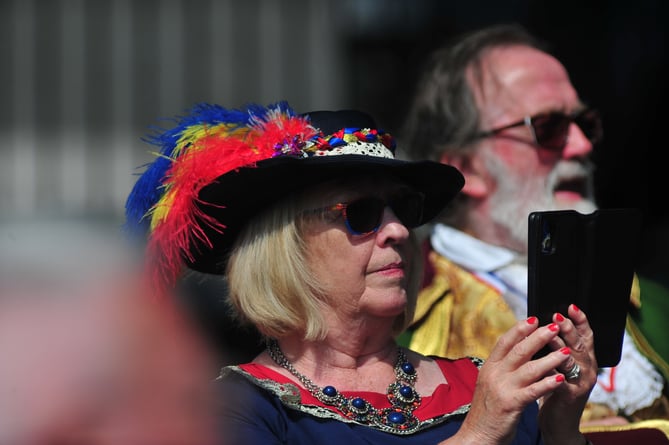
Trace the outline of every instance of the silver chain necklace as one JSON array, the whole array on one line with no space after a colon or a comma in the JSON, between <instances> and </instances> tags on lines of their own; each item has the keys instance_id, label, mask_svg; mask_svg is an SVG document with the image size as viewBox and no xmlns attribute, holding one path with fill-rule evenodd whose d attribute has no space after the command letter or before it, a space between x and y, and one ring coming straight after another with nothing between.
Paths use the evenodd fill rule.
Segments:
<instances>
[{"instance_id":1,"label":"silver chain necklace","mask_svg":"<svg viewBox=\"0 0 669 445\"><path fill-rule=\"evenodd\" d=\"M267 347L269 355L273 361L294 375L313 396L325 405L332 406L341 412L343 416L362 424L374 426L379 429L396 434L409 434L415 431L421 422L413 415L413 411L421 405L421 398L414 387L417 376L415 369L412 364L408 361L402 348L398 348L397 362L394 367L396 380L388 385L386 395L392 407L385 408L377 408L361 397L347 397L343 395L334 387L329 385L321 388L304 375L297 371L289 360L285 357L276 340L270 340Z\"/></svg>"}]
</instances>

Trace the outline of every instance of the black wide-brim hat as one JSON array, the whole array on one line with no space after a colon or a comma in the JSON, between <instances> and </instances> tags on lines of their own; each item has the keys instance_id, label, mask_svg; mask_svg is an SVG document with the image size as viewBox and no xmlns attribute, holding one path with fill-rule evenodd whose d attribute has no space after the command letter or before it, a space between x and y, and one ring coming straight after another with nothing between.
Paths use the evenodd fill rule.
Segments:
<instances>
[{"instance_id":1,"label":"black wide-brim hat","mask_svg":"<svg viewBox=\"0 0 669 445\"><path fill-rule=\"evenodd\" d=\"M203 272L215 273L222 254L227 252L239 233L250 219L279 200L312 186L332 180L377 175L395 178L425 195L422 224L433 220L461 189L464 183L461 174L451 166L429 161L411 162L360 155L341 155L329 157L291 158L277 158L259 162L255 168L244 168L235 173L220 177L218 182L205 187L199 196L203 203L227 203L225 208L203 204L199 206L204 212L220 221L225 221L226 227L224 234L214 230L208 232L210 239L217 249L204 249L198 253L190 267Z\"/></svg>"},{"instance_id":2,"label":"black wide-brim hat","mask_svg":"<svg viewBox=\"0 0 669 445\"><path fill-rule=\"evenodd\" d=\"M193 194L191 201L195 210L185 218L182 211L171 209L166 217L159 218L150 235L162 237L160 252L174 253L169 244L170 231L185 232L186 240L177 235L175 240L188 267L201 272L219 274L224 273L225 260L237 237L250 220L279 201L325 182L356 177L387 177L407 185L425 195L422 224L429 222L437 216L462 188L465 179L455 167L432 161L409 161L394 158L394 138L378 128L373 119L363 112L352 110L310 112L299 116L294 114L284 103L277 108L267 108L263 116L259 116L259 108L253 108L253 118L244 124L253 131L221 133L217 140L226 139L220 148L206 146L201 152L193 151L191 158L201 156L204 162L189 162L187 175L175 173L174 167L164 175L168 177L194 177L207 183L198 188L191 183L184 186L166 181L161 182L161 187L172 192L174 202L181 189ZM249 148L258 151L257 158L225 166L219 175L213 176L211 169L216 170L212 165L220 161L220 156L238 156L248 152ZM183 136L183 132L171 132L169 140L188 140L184 147L189 148L196 142ZM237 137L249 147L230 151L228 141ZM193 173L194 165L206 170L205 179ZM168 229L158 235L160 224L167 224ZM182 221L170 228L170 218ZM216 132L208 131L207 137L214 138ZM184 148L178 151L183 157ZM156 212L155 202L151 208Z\"/></svg>"}]
</instances>

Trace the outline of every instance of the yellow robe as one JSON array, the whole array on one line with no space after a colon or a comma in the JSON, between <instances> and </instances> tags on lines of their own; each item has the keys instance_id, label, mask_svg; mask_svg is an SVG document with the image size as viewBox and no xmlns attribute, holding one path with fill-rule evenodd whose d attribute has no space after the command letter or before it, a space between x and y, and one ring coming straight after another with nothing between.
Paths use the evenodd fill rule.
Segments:
<instances>
[{"instance_id":1,"label":"yellow robe","mask_svg":"<svg viewBox=\"0 0 669 445\"><path fill-rule=\"evenodd\" d=\"M435 269L434 279L419 295L408 347L424 354L453 358L468 356L487 358L500 335L512 327L516 321L515 316L498 291L472 274L443 257L432 251L428 259Z\"/></svg>"}]
</instances>

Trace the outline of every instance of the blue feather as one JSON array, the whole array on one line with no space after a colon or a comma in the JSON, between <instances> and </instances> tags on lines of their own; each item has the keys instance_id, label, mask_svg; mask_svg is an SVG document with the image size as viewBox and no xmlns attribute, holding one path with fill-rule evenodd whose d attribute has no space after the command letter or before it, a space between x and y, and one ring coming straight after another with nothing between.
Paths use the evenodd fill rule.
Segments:
<instances>
[{"instance_id":1,"label":"blue feather","mask_svg":"<svg viewBox=\"0 0 669 445\"><path fill-rule=\"evenodd\" d=\"M281 101L266 107L255 104L249 104L239 109L227 109L217 104L199 103L195 105L184 114L175 118L176 126L167 130L155 127L153 133L147 136L142 140L160 148L154 161L144 166L145 169L133 187L126 201L125 207L126 219L124 226L124 231L131 236L141 239L148 234L150 227L149 211L160 199L164 191L162 186L164 182L166 173L170 168L175 147L185 130L192 126L204 124L214 125L225 123L244 125L250 124L254 118L267 116L269 112L278 109L283 112L295 114L286 101Z\"/></svg>"}]
</instances>

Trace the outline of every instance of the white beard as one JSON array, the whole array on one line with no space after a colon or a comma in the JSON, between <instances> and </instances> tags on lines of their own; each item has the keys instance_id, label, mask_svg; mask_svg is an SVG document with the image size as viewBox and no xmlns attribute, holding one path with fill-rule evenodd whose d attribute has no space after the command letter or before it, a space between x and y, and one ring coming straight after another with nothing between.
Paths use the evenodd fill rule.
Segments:
<instances>
[{"instance_id":1,"label":"white beard","mask_svg":"<svg viewBox=\"0 0 669 445\"><path fill-rule=\"evenodd\" d=\"M509 170L506 166L493 156L487 156L486 165L490 172L497 180L498 187L490 199L491 203L490 212L492 223L508 235L509 239L507 246L523 253L527 253L528 221L528 214L534 211L561 210L573 209L585 214L590 213L597 209L594 199L592 168L584 163L570 160L566 161L560 160L547 177L522 177ZM566 205L556 202L553 192L557 184L566 178L576 177L587 177L587 184L586 196L579 201Z\"/></svg>"}]
</instances>

